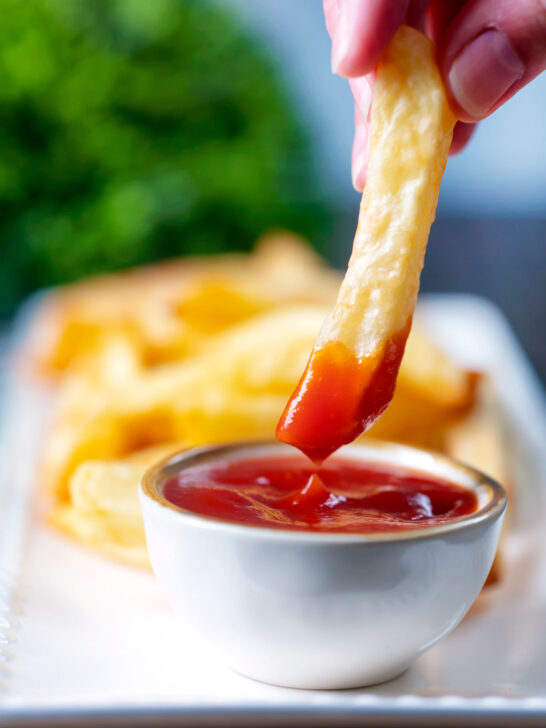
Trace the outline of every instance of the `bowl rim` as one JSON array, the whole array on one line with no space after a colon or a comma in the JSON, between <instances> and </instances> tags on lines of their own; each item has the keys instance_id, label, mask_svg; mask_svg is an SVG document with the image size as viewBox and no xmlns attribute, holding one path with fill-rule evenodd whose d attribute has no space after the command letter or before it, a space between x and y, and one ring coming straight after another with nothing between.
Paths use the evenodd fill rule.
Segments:
<instances>
[{"instance_id":1,"label":"bowl rim","mask_svg":"<svg viewBox=\"0 0 546 728\"><path fill-rule=\"evenodd\" d=\"M342 543L378 543L408 541L438 536L495 520L502 515L506 508L508 500L506 491L497 481L478 470L453 458L434 451L403 444L367 438L363 441L345 446L337 452L341 457L369 453L368 461L389 464L387 457L374 457L374 454L394 452L401 456L428 456L431 463L436 462L462 474L466 481L472 481L471 488L475 491L485 489L488 493L487 501L474 512L438 525L406 530L365 533L352 533L271 528L267 526L234 522L196 513L173 504L164 497L161 488L167 479L176 474L182 462L189 466L219 458L240 451L272 449L295 453L295 448L275 440L244 440L185 448L165 457L146 470L139 483L140 501L147 501L160 508L167 517L189 522L196 526L250 536L292 541ZM408 469L433 475L434 471L428 471L418 466L405 465ZM470 487L465 483L455 480L459 485ZM445 474L438 477L446 478ZM252 457L251 453L245 457Z\"/></svg>"}]
</instances>

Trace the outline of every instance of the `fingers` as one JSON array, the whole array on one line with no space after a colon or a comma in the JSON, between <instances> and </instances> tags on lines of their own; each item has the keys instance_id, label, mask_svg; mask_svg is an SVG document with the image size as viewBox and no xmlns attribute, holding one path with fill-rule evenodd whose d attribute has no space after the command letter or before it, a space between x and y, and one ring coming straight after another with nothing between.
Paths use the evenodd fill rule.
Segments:
<instances>
[{"instance_id":1,"label":"fingers","mask_svg":"<svg viewBox=\"0 0 546 728\"><path fill-rule=\"evenodd\" d=\"M376 66L383 51L397 28L404 20L410 0L337 0L323 0L328 29L333 38L332 51L332 70L337 74L348 77L359 77L371 72Z\"/></svg>"},{"instance_id":2,"label":"fingers","mask_svg":"<svg viewBox=\"0 0 546 728\"><path fill-rule=\"evenodd\" d=\"M469 122L486 117L542 71L546 68L546 4L541 0L471 0L462 7L445 34L440 55L440 65L453 109L461 120Z\"/></svg>"},{"instance_id":3,"label":"fingers","mask_svg":"<svg viewBox=\"0 0 546 728\"><path fill-rule=\"evenodd\" d=\"M431 0L410 0L409 7L408 5L404 22L408 25L424 32L425 32L425 14Z\"/></svg>"},{"instance_id":4,"label":"fingers","mask_svg":"<svg viewBox=\"0 0 546 728\"><path fill-rule=\"evenodd\" d=\"M432 0L427 10L426 14L425 27L427 34L439 47L442 43L446 32L462 7L466 4L467 0Z\"/></svg>"},{"instance_id":5,"label":"fingers","mask_svg":"<svg viewBox=\"0 0 546 728\"><path fill-rule=\"evenodd\" d=\"M334 72L353 77L350 84L355 102L355 132L352 155L352 178L354 187L359 191L363 190L365 181L368 153L368 123L373 91L374 69L386 45L398 26L402 22L409 0L328 0L323 0L324 11L327 29L333 40L332 51L332 65Z\"/></svg>"},{"instance_id":6,"label":"fingers","mask_svg":"<svg viewBox=\"0 0 546 728\"><path fill-rule=\"evenodd\" d=\"M476 125L473 123L467 123L459 121L455 125L452 142L450 148L450 156L459 153L466 145L474 131Z\"/></svg>"},{"instance_id":7,"label":"fingers","mask_svg":"<svg viewBox=\"0 0 546 728\"><path fill-rule=\"evenodd\" d=\"M350 78L357 111L355 115L355 136L352 155L352 177L355 188L362 191L365 181L368 151L368 132L367 125L373 89L373 71L391 37L402 22L422 28L426 16L426 30L440 48L440 65L453 109L460 119L456 126L450 153L455 154L465 146L473 132L476 121L490 114L546 67L546 2L542 0L404 0L323 0L328 31L333 38L332 65L334 72Z\"/></svg>"}]
</instances>

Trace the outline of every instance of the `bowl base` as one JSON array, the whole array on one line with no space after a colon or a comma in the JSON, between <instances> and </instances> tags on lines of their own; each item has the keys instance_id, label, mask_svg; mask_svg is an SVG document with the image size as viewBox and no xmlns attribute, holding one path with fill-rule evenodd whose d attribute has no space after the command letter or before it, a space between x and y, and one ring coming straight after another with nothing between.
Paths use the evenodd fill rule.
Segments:
<instances>
[{"instance_id":1,"label":"bowl base","mask_svg":"<svg viewBox=\"0 0 546 728\"><path fill-rule=\"evenodd\" d=\"M368 687L390 681L399 677L409 669L414 661L410 661L387 668L377 672L367 671L359 675L353 674L349 675L323 676L319 678L310 678L309 675L293 676L280 675L276 672L269 673L265 670L254 671L242 668L226 663L232 671L244 677L261 683L283 688L313 690L344 690Z\"/></svg>"}]
</instances>

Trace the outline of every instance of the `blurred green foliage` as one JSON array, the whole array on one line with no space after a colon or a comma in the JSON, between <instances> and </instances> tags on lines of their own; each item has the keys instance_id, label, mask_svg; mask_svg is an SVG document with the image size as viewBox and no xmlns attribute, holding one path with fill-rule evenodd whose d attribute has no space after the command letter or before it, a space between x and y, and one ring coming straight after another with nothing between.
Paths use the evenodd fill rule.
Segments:
<instances>
[{"instance_id":1,"label":"blurred green foliage","mask_svg":"<svg viewBox=\"0 0 546 728\"><path fill-rule=\"evenodd\" d=\"M201 0L0 0L0 251L0 313L8 313L22 296L35 288L166 256L249 248L256 237L267 228L284 226L317 238L326 223L307 141L273 63L260 46L227 10Z\"/></svg>"}]
</instances>

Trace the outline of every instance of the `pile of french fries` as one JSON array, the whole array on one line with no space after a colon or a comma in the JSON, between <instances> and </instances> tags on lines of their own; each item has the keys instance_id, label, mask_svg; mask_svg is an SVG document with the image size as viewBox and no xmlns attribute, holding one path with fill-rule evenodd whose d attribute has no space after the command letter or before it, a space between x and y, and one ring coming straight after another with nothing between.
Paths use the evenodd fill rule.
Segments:
<instances>
[{"instance_id":1,"label":"pile of french fries","mask_svg":"<svg viewBox=\"0 0 546 728\"><path fill-rule=\"evenodd\" d=\"M303 370L314 341L339 289L340 274L324 264L304 241L288 233L278 233L259 241L253 254L178 260L89 280L59 289L47 298L35 320L30 353L40 372L56 386L55 410L43 454L41 473L51 522L67 534L108 555L138 566L147 566L148 560L137 492L141 473L158 459L184 447L235 440L272 438L280 415ZM365 436L392 440L432 448L460 458L503 481L502 445L497 424L483 396L483 378L457 367L416 324L410 336L391 407Z\"/></svg>"}]
</instances>

